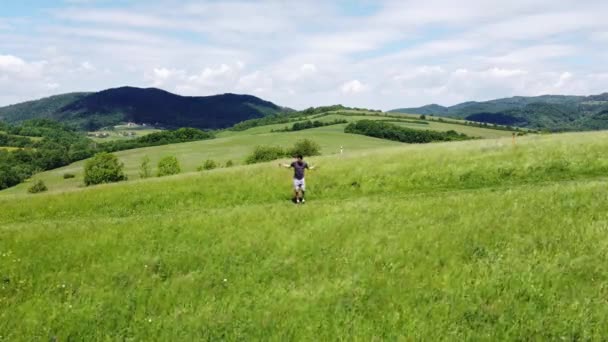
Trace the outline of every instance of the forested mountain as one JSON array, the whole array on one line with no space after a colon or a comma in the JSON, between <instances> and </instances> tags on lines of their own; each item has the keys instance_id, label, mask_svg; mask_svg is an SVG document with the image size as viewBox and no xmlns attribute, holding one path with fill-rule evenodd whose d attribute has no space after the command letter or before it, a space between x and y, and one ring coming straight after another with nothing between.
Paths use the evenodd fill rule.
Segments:
<instances>
[{"instance_id":1,"label":"forested mountain","mask_svg":"<svg viewBox=\"0 0 608 342\"><path fill-rule=\"evenodd\" d=\"M434 104L416 108L403 108L390 111L397 112L454 117L474 121L557 131L566 130L585 130L608 129L608 93L598 95L588 96L572 96L548 95L533 97L514 97L481 102L467 102L448 107Z\"/></svg>"},{"instance_id":2,"label":"forested mountain","mask_svg":"<svg viewBox=\"0 0 608 342\"><path fill-rule=\"evenodd\" d=\"M71 93L23 103L0 108L0 119L9 123L17 123L32 119L46 118L55 120L86 130L92 130L124 122L145 123L169 128L190 127L205 129L213 129L229 127L244 120L258 118L288 110L272 103L250 95L227 94L199 97L185 97L154 88L121 87L93 93Z\"/></svg>"}]
</instances>

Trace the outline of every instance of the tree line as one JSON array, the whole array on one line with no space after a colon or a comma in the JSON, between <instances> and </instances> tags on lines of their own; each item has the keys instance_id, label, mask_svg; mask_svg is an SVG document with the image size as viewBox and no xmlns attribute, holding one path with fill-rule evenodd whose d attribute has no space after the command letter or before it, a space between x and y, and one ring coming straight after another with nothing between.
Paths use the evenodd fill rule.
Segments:
<instances>
[{"instance_id":1,"label":"tree line","mask_svg":"<svg viewBox=\"0 0 608 342\"><path fill-rule=\"evenodd\" d=\"M271 132L286 132L297 131L315 128L326 126L349 123L348 121L343 119L335 119L335 120L327 122L318 121L318 120L313 121L309 120L302 122L298 122L294 123L291 127L287 127L283 128L285 129L271 130Z\"/></svg>"},{"instance_id":2,"label":"tree line","mask_svg":"<svg viewBox=\"0 0 608 342\"><path fill-rule=\"evenodd\" d=\"M446 132L425 130L419 130L402 127L387 122L375 120L362 120L348 124L343 132L363 135L407 143L428 143L438 141L455 141L473 139L473 138L461 133L451 130Z\"/></svg>"}]
</instances>

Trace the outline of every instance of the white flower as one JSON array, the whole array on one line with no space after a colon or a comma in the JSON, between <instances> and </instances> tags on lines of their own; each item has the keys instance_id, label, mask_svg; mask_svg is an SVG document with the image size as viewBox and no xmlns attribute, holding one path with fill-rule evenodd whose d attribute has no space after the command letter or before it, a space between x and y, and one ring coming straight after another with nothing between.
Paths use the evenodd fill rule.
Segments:
<instances>
[{"instance_id":1,"label":"white flower","mask_svg":"<svg viewBox=\"0 0 608 342\"><path fill-rule=\"evenodd\" d=\"M225 278L222 280L225 282L227 282L227 279Z\"/></svg>"}]
</instances>

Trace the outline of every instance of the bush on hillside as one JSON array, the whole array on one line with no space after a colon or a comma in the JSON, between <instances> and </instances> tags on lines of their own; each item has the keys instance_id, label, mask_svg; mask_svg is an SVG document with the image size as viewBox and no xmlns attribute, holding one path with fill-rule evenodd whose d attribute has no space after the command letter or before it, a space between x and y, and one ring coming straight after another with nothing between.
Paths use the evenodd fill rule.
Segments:
<instances>
[{"instance_id":1,"label":"bush on hillside","mask_svg":"<svg viewBox=\"0 0 608 342\"><path fill-rule=\"evenodd\" d=\"M202 166L203 170L211 170L217 168L217 163L213 160L207 159L209 160L205 160Z\"/></svg>"},{"instance_id":2,"label":"bush on hillside","mask_svg":"<svg viewBox=\"0 0 608 342\"><path fill-rule=\"evenodd\" d=\"M245 159L246 164L251 164L263 162L270 161L282 158L289 154L286 150L281 147L277 146L265 146L261 145L255 147L251 155L248 156L246 160Z\"/></svg>"},{"instance_id":3,"label":"bush on hillside","mask_svg":"<svg viewBox=\"0 0 608 342\"><path fill-rule=\"evenodd\" d=\"M232 160L228 160L225 165L226 168L232 167L234 165Z\"/></svg>"},{"instance_id":4,"label":"bush on hillside","mask_svg":"<svg viewBox=\"0 0 608 342\"><path fill-rule=\"evenodd\" d=\"M68 179L75 178L75 175L71 173L64 173L63 176L64 179Z\"/></svg>"},{"instance_id":5,"label":"bush on hillside","mask_svg":"<svg viewBox=\"0 0 608 342\"><path fill-rule=\"evenodd\" d=\"M146 155L142 160L141 165L140 163L139 174L140 178L148 178L153 174L151 173L150 158Z\"/></svg>"},{"instance_id":6,"label":"bush on hillside","mask_svg":"<svg viewBox=\"0 0 608 342\"><path fill-rule=\"evenodd\" d=\"M246 158L246 164L251 164L270 161L282 158L294 156L300 154L305 157L310 156L320 155L320 145L309 139L304 139L296 142L293 147L287 149L277 146L255 146L253 153Z\"/></svg>"},{"instance_id":7,"label":"bush on hillside","mask_svg":"<svg viewBox=\"0 0 608 342\"><path fill-rule=\"evenodd\" d=\"M317 143L309 139L303 139L296 142L292 148L290 149L288 154L292 156L301 155L306 157L320 155L320 145Z\"/></svg>"},{"instance_id":8,"label":"bush on hillside","mask_svg":"<svg viewBox=\"0 0 608 342\"><path fill-rule=\"evenodd\" d=\"M158 164L158 169L157 176L160 177L170 175L178 174L182 171L179 163L176 157L172 156L168 156L161 159Z\"/></svg>"},{"instance_id":9,"label":"bush on hillside","mask_svg":"<svg viewBox=\"0 0 608 342\"><path fill-rule=\"evenodd\" d=\"M84 176L84 184L87 186L105 183L119 182L127 179L127 178L123 171L124 165L118 161L118 158L113 154L105 152L101 152L96 155L85 163Z\"/></svg>"},{"instance_id":10,"label":"bush on hillside","mask_svg":"<svg viewBox=\"0 0 608 342\"><path fill-rule=\"evenodd\" d=\"M45 184L42 180L38 180L38 181L28 188L28 192L33 194L36 193L44 192L48 190Z\"/></svg>"}]
</instances>

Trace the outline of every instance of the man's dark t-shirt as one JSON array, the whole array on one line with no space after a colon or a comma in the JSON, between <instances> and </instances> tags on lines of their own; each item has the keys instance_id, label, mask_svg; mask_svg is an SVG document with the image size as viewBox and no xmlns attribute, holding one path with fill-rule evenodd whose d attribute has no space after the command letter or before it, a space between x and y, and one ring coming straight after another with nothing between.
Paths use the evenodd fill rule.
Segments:
<instances>
[{"instance_id":1,"label":"man's dark t-shirt","mask_svg":"<svg viewBox=\"0 0 608 342\"><path fill-rule=\"evenodd\" d=\"M294 168L294 178L298 180L302 180L304 177L305 171L303 170L308 169L308 165L306 162L302 161L295 161L289 166L293 168Z\"/></svg>"}]
</instances>

